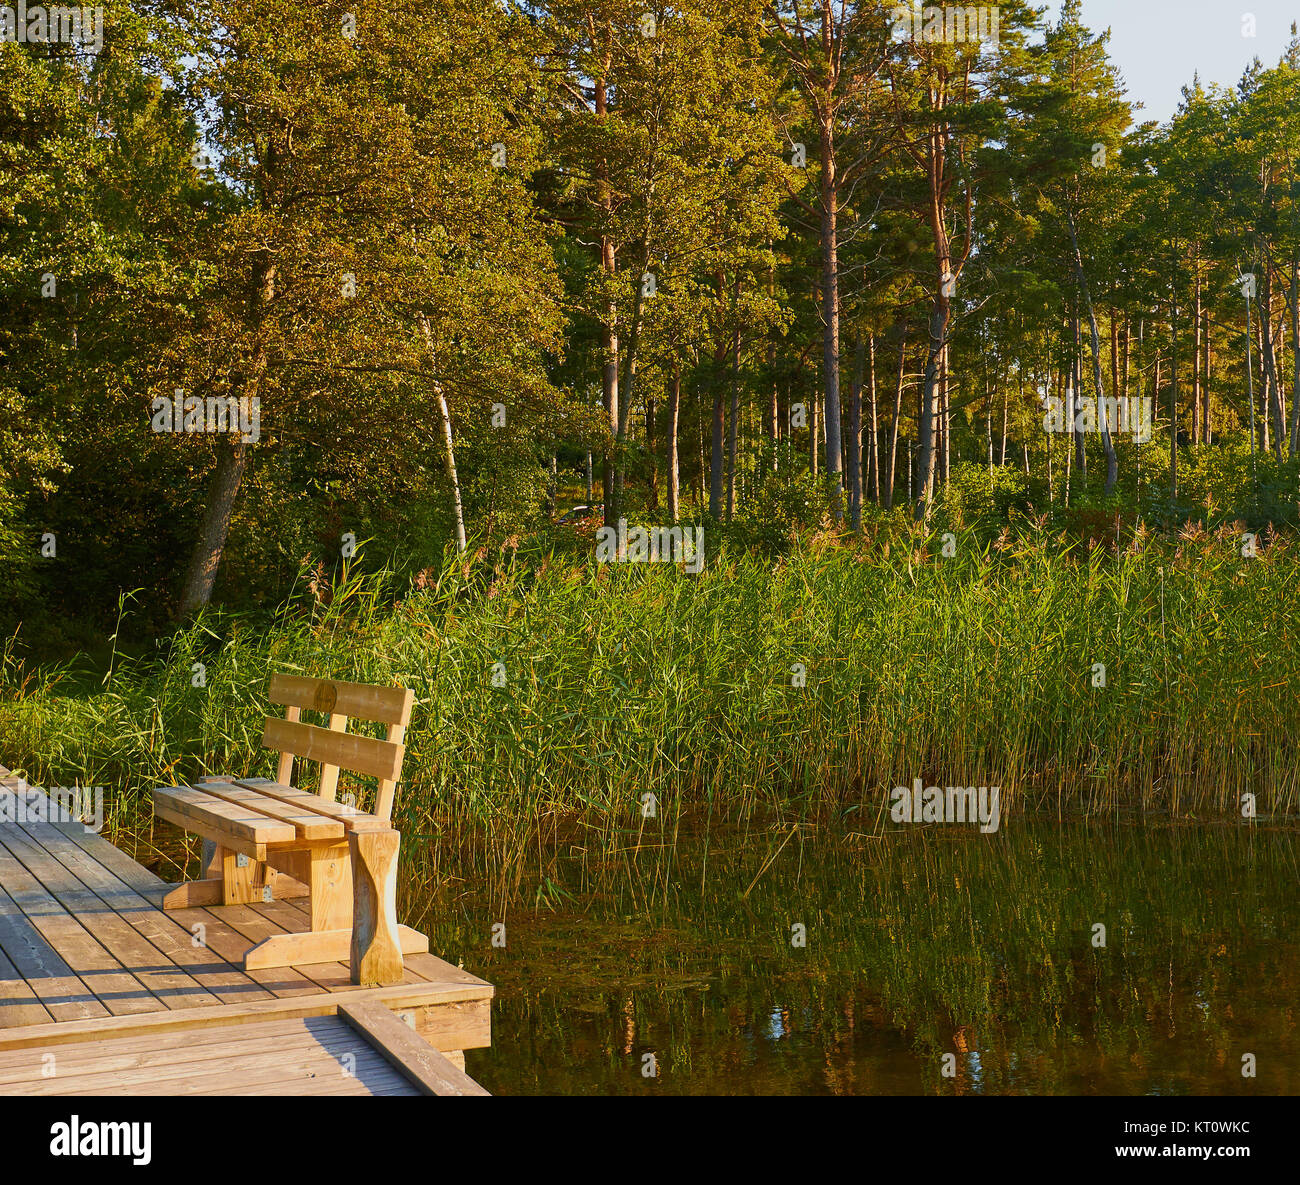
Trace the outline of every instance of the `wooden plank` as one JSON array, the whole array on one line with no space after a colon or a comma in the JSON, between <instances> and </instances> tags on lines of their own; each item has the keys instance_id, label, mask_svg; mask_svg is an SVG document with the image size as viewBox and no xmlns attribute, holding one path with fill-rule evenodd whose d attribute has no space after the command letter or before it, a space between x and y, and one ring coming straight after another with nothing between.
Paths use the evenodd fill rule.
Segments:
<instances>
[{"instance_id":1,"label":"wooden plank","mask_svg":"<svg viewBox=\"0 0 1300 1185\"><path fill-rule=\"evenodd\" d=\"M24 978L20 976L14 964L0 950L0 1029L22 1025L48 1023L53 1017Z\"/></svg>"},{"instance_id":2,"label":"wooden plank","mask_svg":"<svg viewBox=\"0 0 1300 1185\"><path fill-rule=\"evenodd\" d=\"M427 1043L443 1052L485 1047L491 1045L491 1026L490 1007L485 1009L478 1002L457 1002L424 1007L418 1006L400 1010L409 1013L416 1033ZM399 1006L394 1005L394 1011L399 1010Z\"/></svg>"},{"instance_id":3,"label":"wooden plank","mask_svg":"<svg viewBox=\"0 0 1300 1185\"><path fill-rule=\"evenodd\" d=\"M335 1016L275 1019L229 1026L217 1025L199 1029L183 1028L160 1032L151 1030L109 1041L93 1039L60 1045L59 1065L81 1072L108 1056L122 1067L144 1065L154 1058L169 1060L172 1051L192 1051L195 1056L212 1056L206 1050L241 1049L243 1045L255 1046L266 1041L268 1034L285 1034L288 1039L322 1039L341 1025ZM39 1058L40 1050L32 1048L0 1050L0 1084L17 1079L25 1067L30 1068L34 1056Z\"/></svg>"},{"instance_id":4,"label":"wooden plank","mask_svg":"<svg viewBox=\"0 0 1300 1185\"><path fill-rule=\"evenodd\" d=\"M281 1049L279 1040L267 1039L263 1048L234 1060L227 1055L193 1064L154 1066L108 1074L59 1075L6 1085L5 1094L18 1096L91 1094L111 1096L150 1087L149 1093L181 1095L200 1092L239 1095L249 1088L276 1083L298 1083L297 1093L312 1094L314 1085L376 1073L387 1066L383 1055L373 1049L341 1046L331 1049L322 1048L318 1042L295 1048Z\"/></svg>"},{"instance_id":5,"label":"wooden plank","mask_svg":"<svg viewBox=\"0 0 1300 1185\"><path fill-rule=\"evenodd\" d=\"M110 1013L120 1016L163 1009L164 1005L112 956L79 921L53 899L39 882L0 843L0 879L9 900L57 953L64 962Z\"/></svg>"},{"instance_id":6,"label":"wooden plank","mask_svg":"<svg viewBox=\"0 0 1300 1185\"><path fill-rule=\"evenodd\" d=\"M340 1034L337 1029L317 1031L305 1028L301 1020L258 1025L235 1026L232 1031L217 1027L202 1035L209 1039L198 1043L193 1033L152 1035L128 1040L108 1042L88 1041L59 1047L50 1070L67 1085L90 1087L95 1076L112 1076L102 1083L105 1094L115 1093L113 1089L127 1075L178 1066L184 1068L211 1062L252 1059L266 1052L274 1042L274 1051L291 1053L314 1048L355 1052L364 1044L352 1033ZM0 1094L8 1093L12 1085L29 1080L43 1069L42 1061L51 1050L28 1049L0 1052ZM172 1038L168 1044L159 1044L166 1037Z\"/></svg>"},{"instance_id":7,"label":"wooden plank","mask_svg":"<svg viewBox=\"0 0 1300 1185\"><path fill-rule=\"evenodd\" d=\"M298 1097L308 1094L312 1097L373 1097L418 1096L419 1090L385 1064L382 1074L386 1077L380 1078L379 1074L368 1075L365 1081L354 1078L341 1080L333 1084L313 1083L309 1092L285 1084L249 1087L239 1091L239 1097ZM220 1094L220 1091L198 1091L193 1093L193 1097L199 1098Z\"/></svg>"},{"instance_id":8,"label":"wooden plank","mask_svg":"<svg viewBox=\"0 0 1300 1185\"><path fill-rule=\"evenodd\" d=\"M177 967L124 919L107 906L64 865L38 844L23 829L13 828L0 833L0 847L21 862L40 883L49 895L83 926L125 968L129 968L143 986L167 1008L184 1008L216 1003L216 999L185 971Z\"/></svg>"},{"instance_id":9,"label":"wooden plank","mask_svg":"<svg viewBox=\"0 0 1300 1185\"><path fill-rule=\"evenodd\" d=\"M267 846L227 832L220 827L198 817L173 810L162 802L154 802L154 817L173 823L188 833L196 834L212 840L218 845L243 854L254 860L265 861Z\"/></svg>"},{"instance_id":10,"label":"wooden plank","mask_svg":"<svg viewBox=\"0 0 1300 1185\"><path fill-rule=\"evenodd\" d=\"M249 952L245 960L245 968L250 969L280 966L296 966L306 964L344 962L350 960L353 933L351 929L328 930L270 936ZM427 953L429 944L426 936L408 927L398 925L394 937L405 953ZM349 981L352 974L349 967L348 973Z\"/></svg>"},{"instance_id":11,"label":"wooden plank","mask_svg":"<svg viewBox=\"0 0 1300 1185\"><path fill-rule=\"evenodd\" d=\"M0 949L49 1012L53 1021L69 1021L108 1016L108 1011L39 931L34 928L18 906L0 885Z\"/></svg>"},{"instance_id":12,"label":"wooden plank","mask_svg":"<svg viewBox=\"0 0 1300 1185\"><path fill-rule=\"evenodd\" d=\"M204 781L202 785L203 792L236 804L248 806L261 813L288 823L293 827L298 838L314 841L336 839L343 840L345 833L343 824L314 811L309 811L253 789L232 782Z\"/></svg>"},{"instance_id":13,"label":"wooden plank","mask_svg":"<svg viewBox=\"0 0 1300 1185\"><path fill-rule=\"evenodd\" d=\"M405 957L407 971L415 971L427 981L441 983L459 983L483 985L484 981L463 968L457 967L437 956L430 954L419 954Z\"/></svg>"},{"instance_id":14,"label":"wooden plank","mask_svg":"<svg viewBox=\"0 0 1300 1185\"><path fill-rule=\"evenodd\" d=\"M414 696L410 689L343 682L277 673L271 676L268 698L273 703L331 714L338 714L365 720L406 726L409 722Z\"/></svg>"},{"instance_id":15,"label":"wooden plank","mask_svg":"<svg viewBox=\"0 0 1300 1185\"><path fill-rule=\"evenodd\" d=\"M227 1080L195 1084L195 1089L183 1093L199 1095L284 1095L315 1096L319 1094L371 1094L373 1088L368 1083L388 1089L402 1081L400 1077L379 1053L369 1049L359 1051L349 1050L339 1054L318 1050L301 1055L288 1064L277 1060L253 1070L238 1066Z\"/></svg>"},{"instance_id":16,"label":"wooden plank","mask_svg":"<svg viewBox=\"0 0 1300 1185\"><path fill-rule=\"evenodd\" d=\"M328 729L268 716L265 723L262 741L264 747L284 752L291 752L298 757L385 779L395 780L399 778L405 751L404 745L352 733L333 732Z\"/></svg>"},{"instance_id":17,"label":"wooden plank","mask_svg":"<svg viewBox=\"0 0 1300 1185\"><path fill-rule=\"evenodd\" d=\"M391 816L397 781L389 779L380 779L377 788L375 809L374 814L386 820L391 820ZM387 731L387 738L391 743L404 744L405 725L391 725Z\"/></svg>"},{"instance_id":18,"label":"wooden plank","mask_svg":"<svg viewBox=\"0 0 1300 1185\"><path fill-rule=\"evenodd\" d=\"M44 824L55 828L102 867L147 900L153 900L153 894L168 887L166 883L135 861L127 854L114 846L98 834L87 832L82 828L70 829L54 824Z\"/></svg>"},{"instance_id":19,"label":"wooden plank","mask_svg":"<svg viewBox=\"0 0 1300 1185\"><path fill-rule=\"evenodd\" d=\"M274 819L254 808L229 802L208 792L191 787L173 787L156 787L152 792L155 807L161 805L172 811L195 817L226 833L260 844L293 841L297 836L294 826L279 819Z\"/></svg>"},{"instance_id":20,"label":"wooden plank","mask_svg":"<svg viewBox=\"0 0 1300 1185\"><path fill-rule=\"evenodd\" d=\"M169 890L163 897L162 906L166 910L202 907L222 904L224 885L224 879L213 878L205 880L182 882Z\"/></svg>"},{"instance_id":21,"label":"wooden plank","mask_svg":"<svg viewBox=\"0 0 1300 1185\"><path fill-rule=\"evenodd\" d=\"M404 1086L409 1094L418 1093L378 1052L368 1049L352 1053L345 1073L345 1064L327 1054L301 1057L291 1066L273 1064L252 1072L239 1067L231 1077L211 1083L196 1084L196 1089L183 1092L197 1096L220 1095L286 1095L307 1096L328 1095L370 1095L381 1091L386 1094L404 1093L398 1088Z\"/></svg>"},{"instance_id":22,"label":"wooden plank","mask_svg":"<svg viewBox=\"0 0 1300 1185\"><path fill-rule=\"evenodd\" d=\"M175 965L186 968L199 984L221 1000L230 1002L272 997L243 972L205 945L195 945L193 932L107 868L81 845L47 825L29 825L25 829L57 859L74 871L82 882L95 891L106 907L118 913ZM111 853L118 850L107 845Z\"/></svg>"},{"instance_id":23,"label":"wooden plank","mask_svg":"<svg viewBox=\"0 0 1300 1185\"><path fill-rule=\"evenodd\" d=\"M340 1005L339 1014L354 1027L402 1073L428 1095L487 1096L489 1092L426 1043L408 1026L381 1004L363 1003Z\"/></svg>"},{"instance_id":24,"label":"wooden plank","mask_svg":"<svg viewBox=\"0 0 1300 1185\"><path fill-rule=\"evenodd\" d=\"M378 1075L368 1075L365 1081L354 1079L343 1079L339 1083L315 1085L307 1092L278 1084L261 1087L251 1087L240 1091L240 1097L295 1097L310 1093L310 1097L374 1097L419 1096L419 1090L385 1064L382 1080ZM195 1097L203 1097L220 1092L195 1092Z\"/></svg>"},{"instance_id":25,"label":"wooden plank","mask_svg":"<svg viewBox=\"0 0 1300 1185\"><path fill-rule=\"evenodd\" d=\"M343 803L329 801L297 788L261 779L239 779L237 783L307 811L311 811L341 822L347 831L365 831L388 830L392 826L388 821Z\"/></svg>"},{"instance_id":26,"label":"wooden plank","mask_svg":"<svg viewBox=\"0 0 1300 1185\"><path fill-rule=\"evenodd\" d=\"M480 1048L489 1043L491 985L440 984L420 983L387 988L363 989L238 1004L228 1004L176 1012L160 1010L149 1016L123 1016L28 1026L0 1031L0 1050L56 1045L93 1038L100 1040L136 1035L143 1031L162 1032L180 1029L196 1030L216 1025L238 1024L269 1019L331 1015L343 1004L372 999L398 1009L468 1003L472 1007L461 1012L457 1029L443 1038L448 1049Z\"/></svg>"},{"instance_id":27,"label":"wooden plank","mask_svg":"<svg viewBox=\"0 0 1300 1185\"><path fill-rule=\"evenodd\" d=\"M193 932L196 925L203 928L198 932L209 949L236 967L253 983L276 999L299 997L317 993L320 989L308 977L291 968L280 968L250 971L242 969L243 960L248 950L270 934L280 931L257 914L253 906L230 906L211 909L187 909L174 911L168 915ZM245 930L251 931L253 936L246 935Z\"/></svg>"}]
</instances>

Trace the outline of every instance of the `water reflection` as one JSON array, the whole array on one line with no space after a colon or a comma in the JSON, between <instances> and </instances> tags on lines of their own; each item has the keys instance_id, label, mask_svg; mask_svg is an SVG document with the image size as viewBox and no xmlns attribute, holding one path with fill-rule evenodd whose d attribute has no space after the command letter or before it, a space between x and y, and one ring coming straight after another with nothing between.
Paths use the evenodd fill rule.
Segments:
<instances>
[{"instance_id":1,"label":"water reflection","mask_svg":"<svg viewBox=\"0 0 1300 1185\"><path fill-rule=\"evenodd\" d=\"M993 837L933 829L869 840L786 829L677 837L677 843L638 847L632 837L597 856L589 845L546 851L522 876L525 901L541 883L561 909L508 909L493 903L493 867L462 868L453 899L438 868L409 861L404 907L442 953L498 985L492 1050L469 1053L469 1070L495 1093L991 1093L1250 1094L1300 1091L1300 947L1296 900L1297 836L1232 828L1153 828L1018 822ZM490 947L491 923L506 921L507 947ZM1242 1056L1256 1054L1257 1078L1242 1078ZM806 946L791 942L794 926L805 927Z\"/></svg>"}]
</instances>

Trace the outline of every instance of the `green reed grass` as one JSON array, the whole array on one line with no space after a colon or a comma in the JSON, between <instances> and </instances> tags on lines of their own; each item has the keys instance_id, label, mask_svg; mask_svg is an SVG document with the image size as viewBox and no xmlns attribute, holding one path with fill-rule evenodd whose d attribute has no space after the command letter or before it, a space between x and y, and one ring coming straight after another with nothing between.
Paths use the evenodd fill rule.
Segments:
<instances>
[{"instance_id":1,"label":"green reed grass","mask_svg":"<svg viewBox=\"0 0 1300 1185\"><path fill-rule=\"evenodd\" d=\"M1135 810L1236 817L1242 792L1256 793L1262 817L1295 815L1300 721L1296 546L1277 538L1254 560L1241 557L1238 535L1189 533L1174 541L1140 536L1111 551L1072 546L1025 522L991 547L961 536L955 557L943 559L937 539L895 535L852 546L807 546L775 563L748 555L714 554L698 578L669 565L594 565L501 551L449 562L426 585L394 601L379 578L343 573L324 602L299 596L270 618L213 618L175 633L155 658L117 658L101 685L87 686L72 666L31 672L7 652L0 681L0 760L41 784L106 786L117 823L147 817L147 789L209 772L270 773L272 758L258 748L268 674L277 670L414 687L417 698L397 811L400 826L432 843L460 823L493 849L508 880L530 851L579 825L584 843L607 849L640 820L640 796L653 790L666 817L825 819L842 815L864 833L885 825L888 790L900 783L1001 785L1004 813ZM206 664L206 687L192 687L192 663ZM1093 663L1105 664L1106 687L1092 686ZM491 682L496 662L504 664L506 685Z\"/></svg>"}]
</instances>

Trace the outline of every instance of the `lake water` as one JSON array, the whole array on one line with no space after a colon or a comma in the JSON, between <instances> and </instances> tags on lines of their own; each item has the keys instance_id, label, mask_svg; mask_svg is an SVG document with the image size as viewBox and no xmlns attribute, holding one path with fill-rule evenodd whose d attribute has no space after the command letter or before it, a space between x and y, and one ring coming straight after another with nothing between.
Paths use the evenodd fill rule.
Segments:
<instances>
[{"instance_id":1,"label":"lake water","mask_svg":"<svg viewBox=\"0 0 1300 1185\"><path fill-rule=\"evenodd\" d=\"M434 889L451 871L421 866L417 844L407 845L403 912L431 935L433 950L496 984L492 1049L467 1053L468 1071L495 1094L1294 1094L1300 1092L1300 910L1296 893L1300 836L1293 832L1242 827L1034 822L1021 817L993 836L941 825L877 837L780 826L661 840L651 826L515 858L509 880L527 906L505 908L506 879L461 868L452 889ZM1247 1054L1254 1057L1255 1077L1242 1076Z\"/></svg>"}]
</instances>

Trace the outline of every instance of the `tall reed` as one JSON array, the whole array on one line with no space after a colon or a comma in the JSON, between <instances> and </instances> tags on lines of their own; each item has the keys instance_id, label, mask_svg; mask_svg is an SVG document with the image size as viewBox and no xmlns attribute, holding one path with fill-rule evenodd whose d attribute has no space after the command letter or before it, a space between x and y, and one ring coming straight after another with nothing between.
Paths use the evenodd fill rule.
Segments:
<instances>
[{"instance_id":1,"label":"tall reed","mask_svg":"<svg viewBox=\"0 0 1300 1185\"><path fill-rule=\"evenodd\" d=\"M414 687L417 700L398 805L399 822L414 835L437 836L458 823L495 848L504 869L579 820L588 842L609 845L618 829L638 825L644 795L654 792L658 811L739 821L757 815L817 820L843 816L864 832L887 824L887 792L898 783L1000 785L1007 811L1146 811L1239 817L1242 794L1255 793L1261 817L1296 815L1300 718L1296 548L1280 539L1248 560L1231 532L1137 539L1117 552L1071 546L1025 522L990 548L962 536L948 559L937 541L896 535L854 547L808 545L775 563L746 555L715 554L697 578L667 564L598 565L498 552L447 563L425 586L393 601L379 580L349 573L333 587L329 605L296 599L270 619L214 619L176 632L155 658L118 660L101 686L79 686L68 668L32 673L7 657L0 683L0 760L44 784L105 785L118 822L135 818L150 786L213 772L270 773L272 759L258 748L268 675L276 670Z\"/></svg>"}]
</instances>

